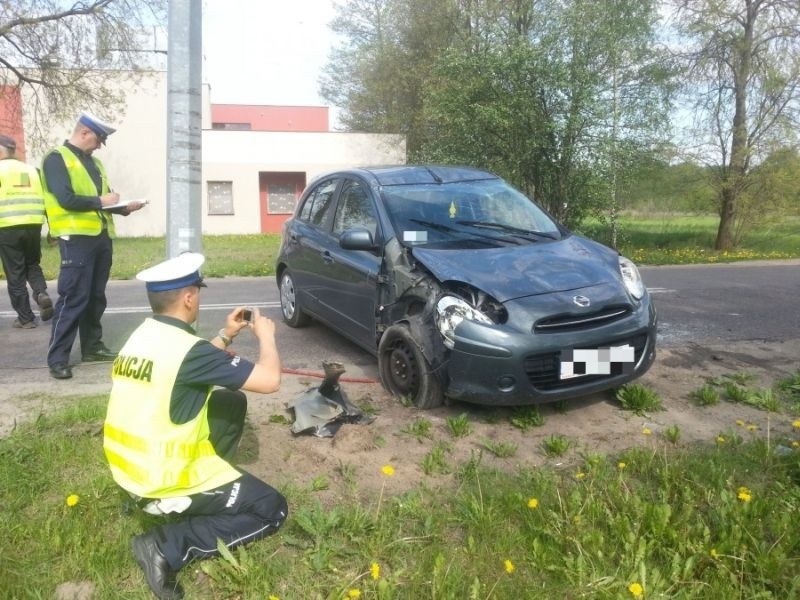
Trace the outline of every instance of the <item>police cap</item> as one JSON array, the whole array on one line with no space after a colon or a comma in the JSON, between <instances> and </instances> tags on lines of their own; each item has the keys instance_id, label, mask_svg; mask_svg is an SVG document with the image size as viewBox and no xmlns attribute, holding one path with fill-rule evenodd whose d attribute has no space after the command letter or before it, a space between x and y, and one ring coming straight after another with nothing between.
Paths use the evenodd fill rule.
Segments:
<instances>
[{"instance_id":1,"label":"police cap","mask_svg":"<svg viewBox=\"0 0 800 600\"><path fill-rule=\"evenodd\" d=\"M140 272L136 275L137 279L146 283L147 291L152 292L166 291L190 286L207 287L200 272L200 268L206 259L202 254L191 252L185 252L176 257L166 260Z\"/></svg>"},{"instance_id":2,"label":"police cap","mask_svg":"<svg viewBox=\"0 0 800 600\"><path fill-rule=\"evenodd\" d=\"M105 143L108 136L114 133L117 129L102 120L88 112L82 112L79 118L78 122L92 130L97 136L101 144Z\"/></svg>"}]
</instances>

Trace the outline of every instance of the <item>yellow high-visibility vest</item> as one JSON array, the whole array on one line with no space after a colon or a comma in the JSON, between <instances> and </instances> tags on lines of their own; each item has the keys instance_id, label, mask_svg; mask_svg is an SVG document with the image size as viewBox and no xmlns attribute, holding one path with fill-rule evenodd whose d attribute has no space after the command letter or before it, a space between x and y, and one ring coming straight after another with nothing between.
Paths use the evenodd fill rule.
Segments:
<instances>
[{"instance_id":1,"label":"yellow high-visibility vest","mask_svg":"<svg viewBox=\"0 0 800 600\"><path fill-rule=\"evenodd\" d=\"M51 235L55 237L66 235L88 235L95 236L101 233L103 221L99 210L81 211L68 210L61 206L54 194L50 192L46 178L43 174L42 180L44 191L45 207ZM92 159L100 173L102 182L100 194L90 175L74 152L65 146L61 146L51 151L47 156L55 152L59 153L64 161L74 193L81 196L97 196L107 194L110 190L105 170L100 160L94 157ZM113 216L107 212L105 216L109 236L114 237Z\"/></svg>"},{"instance_id":2,"label":"yellow high-visibility vest","mask_svg":"<svg viewBox=\"0 0 800 600\"><path fill-rule=\"evenodd\" d=\"M0 160L0 227L6 227L18 225L40 225L44 223L45 217L45 212L42 186L38 171L33 167L15 159Z\"/></svg>"},{"instance_id":3,"label":"yellow high-visibility vest","mask_svg":"<svg viewBox=\"0 0 800 600\"><path fill-rule=\"evenodd\" d=\"M126 491L142 498L164 498L189 495L217 488L238 478L241 473L217 455L209 439L210 430L207 417L208 401L212 387L208 388L205 404L196 417L187 423L176 424L171 421L169 412L170 400L178 371L186 355L199 338L177 327L148 318L134 332L120 351L112 366L112 386L104 429L104 450L114 479Z\"/></svg>"}]
</instances>

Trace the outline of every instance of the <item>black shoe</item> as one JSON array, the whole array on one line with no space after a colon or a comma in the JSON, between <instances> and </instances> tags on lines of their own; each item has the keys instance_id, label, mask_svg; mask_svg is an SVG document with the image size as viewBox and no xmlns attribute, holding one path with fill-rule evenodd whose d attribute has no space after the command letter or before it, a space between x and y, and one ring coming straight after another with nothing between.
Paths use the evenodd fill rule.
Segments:
<instances>
[{"instance_id":1,"label":"black shoe","mask_svg":"<svg viewBox=\"0 0 800 600\"><path fill-rule=\"evenodd\" d=\"M158 547L154 539L147 533L133 538L131 545L135 559L144 572L148 584L155 595L162 600L167 600L183 598L183 591L175 579L175 572L171 571L168 563Z\"/></svg>"},{"instance_id":2,"label":"black shoe","mask_svg":"<svg viewBox=\"0 0 800 600\"><path fill-rule=\"evenodd\" d=\"M104 362L113 361L117 357L117 353L110 350L102 345L93 351L82 356L82 362Z\"/></svg>"},{"instance_id":3,"label":"black shoe","mask_svg":"<svg viewBox=\"0 0 800 600\"><path fill-rule=\"evenodd\" d=\"M54 313L52 301L49 296L46 292L41 292L36 296L36 301L40 309L40 319L43 321L47 321L52 318Z\"/></svg>"},{"instance_id":4,"label":"black shoe","mask_svg":"<svg viewBox=\"0 0 800 600\"><path fill-rule=\"evenodd\" d=\"M72 377L72 373L71 369L68 364L62 363L58 363L49 367L50 374L53 378L60 379L68 379Z\"/></svg>"}]
</instances>

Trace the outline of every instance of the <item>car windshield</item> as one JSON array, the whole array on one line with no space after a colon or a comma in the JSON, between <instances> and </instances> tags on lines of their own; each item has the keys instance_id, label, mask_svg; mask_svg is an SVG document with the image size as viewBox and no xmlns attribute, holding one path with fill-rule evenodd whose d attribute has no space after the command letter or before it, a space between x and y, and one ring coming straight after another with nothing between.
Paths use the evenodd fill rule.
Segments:
<instances>
[{"instance_id":1,"label":"car windshield","mask_svg":"<svg viewBox=\"0 0 800 600\"><path fill-rule=\"evenodd\" d=\"M561 238L557 224L533 202L522 194L501 180L483 180L456 183L385 186L382 190L385 203L395 226L399 240L411 245L436 244L451 244L455 242L479 240L502 243L522 244Z\"/></svg>"}]
</instances>

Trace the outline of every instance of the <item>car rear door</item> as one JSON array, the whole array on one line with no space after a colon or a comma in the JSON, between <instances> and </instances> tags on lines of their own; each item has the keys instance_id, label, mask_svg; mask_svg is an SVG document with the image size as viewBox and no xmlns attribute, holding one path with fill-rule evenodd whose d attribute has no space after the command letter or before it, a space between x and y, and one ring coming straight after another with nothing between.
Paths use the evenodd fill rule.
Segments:
<instances>
[{"instance_id":1,"label":"car rear door","mask_svg":"<svg viewBox=\"0 0 800 600\"><path fill-rule=\"evenodd\" d=\"M336 245L321 253L325 266L318 280L318 301L327 321L345 335L363 346L374 350L376 342L376 318L377 280L381 265L381 252L377 250L372 251L344 250L338 244L339 237L348 229L361 228L368 230L379 246L382 237L374 199L368 186L360 180L354 178L343 180L332 225L332 236L337 241Z\"/></svg>"},{"instance_id":2,"label":"car rear door","mask_svg":"<svg viewBox=\"0 0 800 600\"><path fill-rule=\"evenodd\" d=\"M299 303L309 312L315 315L323 316L319 302L319 297L321 286L320 282L328 269L325 258L330 252L330 248L338 246L338 239L332 236L331 229L334 213L336 193L341 182L341 178L330 178L321 181L309 192L287 234L286 261L295 279L295 287Z\"/></svg>"}]
</instances>

